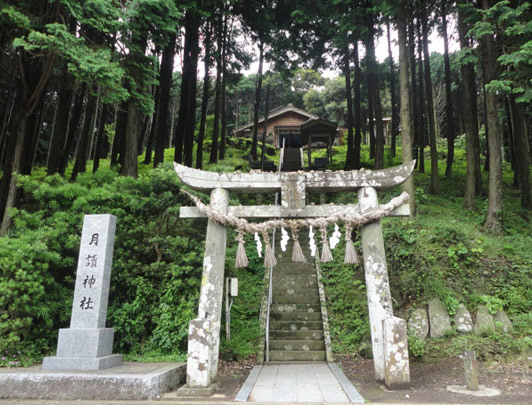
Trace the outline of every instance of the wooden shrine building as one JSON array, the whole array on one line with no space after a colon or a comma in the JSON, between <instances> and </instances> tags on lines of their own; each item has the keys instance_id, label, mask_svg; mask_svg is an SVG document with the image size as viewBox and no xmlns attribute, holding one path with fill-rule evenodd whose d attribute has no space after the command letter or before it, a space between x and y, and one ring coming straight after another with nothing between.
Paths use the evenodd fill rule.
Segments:
<instances>
[{"instance_id":1,"label":"wooden shrine building","mask_svg":"<svg viewBox=\"0 0 532 405\"><path fill-rule=\"evenodd\" d=\"M338 136L338 127L337 123L326 120L290 104L279 107L271 111L268 118L266 133L266 142L277 148L282 148L284 143L285 148L290 149L306 149L310 169L323 168L331 161L331 148L335 142L341 143L341 136ZM253 132L253 122L235 129L234 132L235 137L251 137ZM312 149L327 149L327 158L319 158L314 161L312 159ZM260 141L261 135L265 129L265 120L263 116L259 121L259 125L258 132ZM289 156L297 156L297 154L286 154L285 158L289 158Z\"/></svg>"}]
</instances>

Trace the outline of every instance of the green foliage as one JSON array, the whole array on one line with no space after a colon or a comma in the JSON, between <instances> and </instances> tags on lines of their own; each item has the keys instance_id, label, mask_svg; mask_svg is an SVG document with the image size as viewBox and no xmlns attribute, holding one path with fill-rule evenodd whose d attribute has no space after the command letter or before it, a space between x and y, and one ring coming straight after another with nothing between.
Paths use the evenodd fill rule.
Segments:
<instances>
[{"instance_id":1,"label":"green foliage","mask_svg":"<svg viewBox=\"0 0 532 405\"><path fill-rule=\"evenodd\" d=\"M418 338L414 336L408 335L408 347L409 357L414 360L418 360L423 359L427 352L427 342Z\"/></svg>"},{"instance_id":2,"label":"green foliage","mask_svg":"<svg viewBox=\"0 0 532 405\"><path fill-rule=\"evenodd\" d=\"M340 353L357 353L363 357L371 358L371 346L366 344L370 337L366 291L362 268L339 264L343 259L343 252L339 248L332 251L336 261L329 263L321 263L324 285L327 299L330 328L334 351Z\"/></svg>"},{"instance_id":3,"label":"green foliage","mask_svg":"<svg viewBox=\"0 0 532 405\"><path fill-rule=\"evenodd\" d=\"M67 326L71 307L76 258L83 215L93 213L109 213L117 216L117 229L113 265L108 319L115 329L116 351L136 353L144 352L179 355L186 350L188 321L195 317L201 268L202 231L205 221L179 221L178 210L183 200L173 169L168 164L137 179L121 177L109 170L99 170L96 175L82 174L76 183L70 183L58 176L50 176L41 180L25 177L21 181L26 197L22 208L14 213L15 226L10 236L0 239L0 292L0 350L18 350L38 356L53 350L55 345L54 331Z\"/></svg>"}]
</instances>

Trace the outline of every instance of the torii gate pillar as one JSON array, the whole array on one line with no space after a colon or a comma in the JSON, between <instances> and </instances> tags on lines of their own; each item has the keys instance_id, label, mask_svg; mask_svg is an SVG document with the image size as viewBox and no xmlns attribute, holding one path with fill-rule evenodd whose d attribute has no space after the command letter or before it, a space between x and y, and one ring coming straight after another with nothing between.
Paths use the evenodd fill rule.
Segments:
<instances>
[{"instance_id":1,"label":"torii gate pillar","mask_svg":"<svg viewBox=\"0 0 532 405\"><path fill-rule=\"evenodd\" d=\"M215 389L218 367L219 340L223 294L224 273L226 249L226 228L209 218L207 228L201 284L198 317L189 323L188 350L186 385L179 390L182 395L200 395L210 396ZM229 191L221 188L216 188L211 191L210 200L211 207L222 213L226 213L229 202Z\"/></svg>"}]
</instances>

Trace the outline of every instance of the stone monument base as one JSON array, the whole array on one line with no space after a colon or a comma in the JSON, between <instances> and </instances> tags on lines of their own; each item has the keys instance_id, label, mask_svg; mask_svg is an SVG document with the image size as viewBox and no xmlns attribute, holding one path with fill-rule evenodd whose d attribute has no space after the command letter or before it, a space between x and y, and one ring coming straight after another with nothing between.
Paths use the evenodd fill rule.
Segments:
<instances>
[{"instance_id":1,"label":"stone monument base","mask_svg":"<svg viewBox=\"0 0 532 405\"><path fill-rule=\"evenodd\" d=\"M78 370L82 371L99 370L115 367L122 363L122 355L118 354L112 354L114 332L114 328L77 329L71 328L65 328L59 330L57 353L55 357L46 357L43 361L43 370Z\"/></svg>"},{"instance_id":2,"label":"stone monument base","mask_svg":"<svg viewBox=\"0 0 532 405\"><path fill-rule=\"evenodd\" d=\"M107 356L91 358L75 357L45 357L43 361L42 370L65 370L88 371L96 371L115 367L122 364L122 354L113 354Z\"/></svg>"},{"instance_id":3,"label":"stone monument base","mask_svg":"<svg viewBox=\"0 0 532 405\"><path fill-rule=\"evenodd\" d=\"M186 363L122 363L121 365L112 369L97 371L65 371L43 370L41 366L13 369L0 369L0 399L36 399L59 400L149 400L156 399L166 392L174 390L185 380L186 370Z\"/></svg>"}]
</instances>

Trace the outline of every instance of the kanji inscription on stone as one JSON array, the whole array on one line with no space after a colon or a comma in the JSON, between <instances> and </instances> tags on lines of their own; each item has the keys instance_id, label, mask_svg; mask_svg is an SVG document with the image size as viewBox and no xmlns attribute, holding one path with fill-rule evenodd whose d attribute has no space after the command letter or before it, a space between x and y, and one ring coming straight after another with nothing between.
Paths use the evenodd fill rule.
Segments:
<instances>
[{"instance_id":1,"label":"kanji inscription on stone","mask_svg":"<svg viewBox=\"0 0 532 405\"><path fill-rule=\"evenodd\" d=\"M105 326L109 289L112 257L116 224L116 218L111 215L86 215L84 219L80 248L70 328L104 328Z\"/></svg>"},{"instance_id":2,"label":"kanji inscription on stone","mask_svg":"<svg viewBox=\"0 0 532 405\"><path fill-rule=\"evenodd\" d=\"M105 328L108 301L111 269L116 223L116 217L106 214L104 215L86 215L84 218L79 255L70 327L59 330L57 353L56 357L46 357L43 361L43 369L98 370L118 366L122 361L122 356L118 354L112 354L114 332L113 328Z\"/></svg>"}]
</instances>

